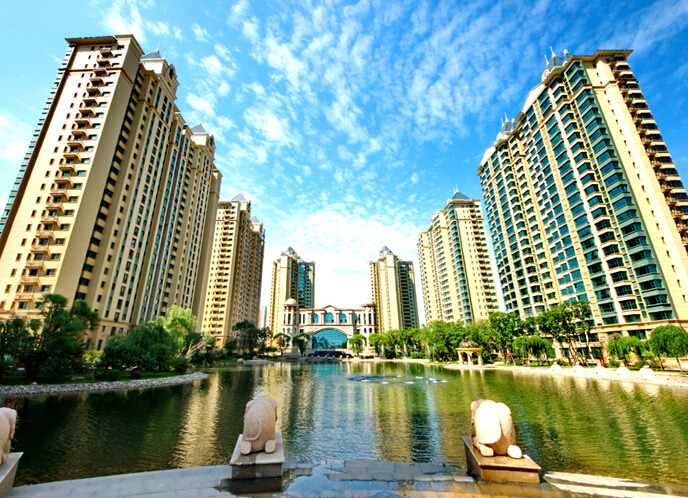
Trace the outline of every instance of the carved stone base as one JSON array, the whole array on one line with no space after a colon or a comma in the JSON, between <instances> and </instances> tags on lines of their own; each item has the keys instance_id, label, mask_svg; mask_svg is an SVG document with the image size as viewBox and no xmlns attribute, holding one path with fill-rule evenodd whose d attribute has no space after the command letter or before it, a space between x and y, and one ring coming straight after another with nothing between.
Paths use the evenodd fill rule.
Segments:
<instances>
[{"instance_id":1,"label":"carved stone base","mask_svg":"<svg viewBox=\"0 0 688 498\"><path fill-rule=\"evenodd\" d=\"M281 432L276 432L276 448L274 452L270 454L264 452L264 451L242 455L240 450L243 439L243 434L239 436L230 463L232 470L231 480L240 479L277 478L281 478L283 469L284 457L282 438Z\"/></svg>"},{"instance_id":2,"label":"carved stone base","mask_svg":"<svg viewBox=\"0 0 688 498\"><path fill-rule=\"evenodd\" d=\"M0 498L4 496L8 491L12 489L19 460L24 453L10 453L6 461L0 468Z\"/></svg>"},{"instance_id":3,"label":"carved stone base","mask_svg":"<svg viewBox=\"0 0 688 498\"><path fill-rule=\"evenodd\" d=\"M485 481L512 482L521 483L540 484L540 479L539 472L542 468L526 455L519 459L515 459L507 456L502 456L484 457L480 453L473 445L470 437L464 436L462 437L465 447L467 464L470 472L477 477Z\"/></svg>"}]
</instances>

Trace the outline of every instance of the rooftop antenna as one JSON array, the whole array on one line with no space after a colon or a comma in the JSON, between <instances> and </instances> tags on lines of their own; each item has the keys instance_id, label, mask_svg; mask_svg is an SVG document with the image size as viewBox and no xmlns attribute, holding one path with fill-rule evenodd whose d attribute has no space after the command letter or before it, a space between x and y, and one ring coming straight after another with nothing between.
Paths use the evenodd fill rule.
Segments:
<instances>
[{"instance_id":1,"label":"rooftop antenna","mask_svg":"<svg viewBox=\"0 0 688 498\"><path fill-rule=\"evenodd\" d=\"M546 55L545 54L544 58L545 56L546 64L549 64L549 60L548 60Z\"/></svg>"},{"instance_id":2,"label":"rooftop antenna","mask_svg":"<svg viewBox=\"0 0 688 498\"><path fill-rule=\"evenodd\" d=\"M505 121L508 122L509 121L507 115L506 111L505 113Z\"/></svg>"},{"instance_id":3,"label":"rooftop antenna","mask_svg":"<svg viewBox=\"0 0 688 498\"><path fill-rule=\"evenodd\" d=\"M159 42L156 48L156 52L159 52L159 44L160 46Z\"/></svg>"},{"instance_id":4,"label":"rooftop antenna","mask_svg":"<svg viewBox=\"0 0 688 498\"><path fill-rule=\"evenodd\" d=\"M455 184L455 187L454 194L458 193L458 188Z\"/></svg>"},{"instance_id":5,"label":"rooftop antenna","mask_svg":"<svg viewBox=\"0 0 688 498\"><path fill-rule=\"evenodd\" d=\"M553 58L556 56L551 46L550 47L550 48Z\"/></svg>"}]
</instances>

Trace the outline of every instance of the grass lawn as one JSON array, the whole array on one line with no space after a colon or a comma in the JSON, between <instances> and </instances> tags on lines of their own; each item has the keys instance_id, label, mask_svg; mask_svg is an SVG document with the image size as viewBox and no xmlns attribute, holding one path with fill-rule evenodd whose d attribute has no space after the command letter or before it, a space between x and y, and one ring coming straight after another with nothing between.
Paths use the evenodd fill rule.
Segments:
<instances>
[{"instance_id":1,"label":"grass lawn","mask_svg":"<svg viewBox=\"0 0 688 498\"><path fill-rule=\"evenodd\" d=\"M0 385L29 385L33 382L22 376L4 376L0 381ZM151 379L157 379L171 377L181 375L173 371L168 372L161 372L157 373L148 372L144 372L140 380ZM108 382L107 380L96 380L94 381L90 375L76 375L76 377L83 377L83 380L64 380L58 384L76 384ZM119 377L118 381L127 382L132 380L130 372L124 371Z\"/></svg>"}]
</instances>

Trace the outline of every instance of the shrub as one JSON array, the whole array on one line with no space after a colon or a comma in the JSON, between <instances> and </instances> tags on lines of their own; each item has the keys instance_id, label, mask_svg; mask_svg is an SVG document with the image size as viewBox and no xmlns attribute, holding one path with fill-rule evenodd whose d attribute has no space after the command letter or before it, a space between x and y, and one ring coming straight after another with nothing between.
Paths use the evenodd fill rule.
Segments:
<instances>
[{"instance_id":1,"label":"shrub","mask_svg":"<svg viewBox=\"0 0 688 498\"><path fill-rule=\"evenodd\" d=\"M107 370L103 368L100 368L94 371L94 378L97 380L103 380L106 378Z\"/></svg>"},{"instance_id":2,"label":"shrub","mask_svg":"<svg viewBox=\"0 0 688 498\"><path fill-rule=\"evenodd\" d=\"M609 366L612 367L616 368L620 366L620 361L614 359L610 359L608 362Z\"/></svg>"},{"instance_id":3,"label":"shrub","mask_svg":"<svg viewBox=\"0 0 688 498\"><path fill-rule=\"evenodd\" d=\"M131 375L130 373L132 379L135 380L141 379L143 375L141 371L137 369L135 369L131 371Z\"/></svg>"},{"instance_id":4,"label":"shrub","mask_svg":"<svg viewBox=\"0 0 688 498\"><path fill-rule=\"evenodd\" d=\"M189 365L188 361L184 356L179 356L172 359L171 365L175 372L180 373L180 374L185 373Z\"/></svg>"},{"instance_id":5,"label":"shrub","mask_svg":"<svg viewBox=\"0 0 688 498\"><path fill-rule=\"evenodd\" d=\"M54 357L47 360L39 367L37 379L43 382L52 383L58 382L66 378L72 372L72 363L68 358Z\"/></svg>"},{"instance_id":6,"label":"shrub","mask_svg":"<svg viewBox=\"0 0 688 498\"><path fill-rule=\"evenodd\" d=\"M106 374L106 380L110 382L115 382L119 380L121 373L121 371L116 369L111 369L113 370L108 370Z\"/></svg>"}]
</instances>

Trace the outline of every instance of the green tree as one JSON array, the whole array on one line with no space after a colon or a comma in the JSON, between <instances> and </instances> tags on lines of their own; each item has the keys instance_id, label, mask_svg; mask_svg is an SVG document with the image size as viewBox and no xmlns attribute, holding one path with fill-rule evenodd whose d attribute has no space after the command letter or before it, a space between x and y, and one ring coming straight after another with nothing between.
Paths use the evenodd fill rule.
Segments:
<instances>
[{"instance_id":1,"label":"green tree","mask_svg":"<svg viewBox=\"0 0 688 498\"><path fill-rule=\"evenodd\" d=\"M292 343L296 346L302 356L307 349L310 342L310 335L303 333L296 336L292 339Z\"/></svg>"},{"instance_id":2,"label":"green tree","mask_svg":"<svg viewBox=\"0 0 688 498\"><path fill-rule=\"evenodd\" d=\"M258 346L258 335L259 331L253 323L247 320L245 320L235 324L232 329L237 335L241 349L245 352L251 352Z\"/></svg>"},{"instance_id":3,"label":"green tree","mask_svg":"<svg viewBox=\"0 0 688 498\"><path fill-rule=\"evenodd\" d=\"M374 348L376 354L380 355L381 353L381 348L384 344L384 339L382 335L377 333L376 333L369 335L369 345Z\"/></svg>"},{"instance_id":4,"label":"green tree","mask_svg":"<svg viewBox=\"0 0 688 498\"><path fill-rule=\"evenodd\" d=\"M97 311L92 310L86 301L80 300L75 301L71 309L67 309L67 298L58 294L44 294L37 305L40 312L41 326L40 333L32 334L28 347L20 356L22 361L26 366L27 376L31 379L40 379L51 382L59 381L78 370L84 350L84 338L86 333L94 329L99 325L100 319Z\"/></svg>"},{"instance_id":5,"label":"green tree","mask_svg":"<svg viewBox=\"0 0 688 498\"><path fill-rule=\"evenodd\" d=\"M274 343L278 348L280 350L280 354L283 355L285 349L289 346L291 342L291 338L288 334L281 333L274 336L273 339Z\"/></svg>"},{"instance_id":6,"label":"green tree","mask_svg":"<svg viewBox=\"0 0 688 498\"><path fill-rule=\"evenodd\" d=\"M678 364L680 371L683 371L681 366L680 357L684 357L688 352L688 333L683 329L675 325L665 325L655 328L652 332L648 342L651 349L659 357L661 363L661 356L674 357Z\"/></svg>"},{"instance_id":7,"label":"green tree","mask_svg":"<svg viewBox=\"0 0 688 498\"><path fill-rule=\"evenodd\" d=\"M158 318L158 322L164 327L168 334L172 337L174 346L177 351L181 351L184 347L190 333L194 333L198 327L198 321L190 309L183 308L177 305L173 305L168 311L165 316Z\"/></svg>"},{"instance_id":8,"label":"green tree","mask_svg":"<svg viewBox=\"0 0 688 498\"><path fill-rule=\"evenodd\" d=\"M269 344L272 337L272 333L270 327L264 327L260 329L256 329L256 342L258 346L259 351L261 354L265 353L266 349Z\"/></svg>"},{"instance_id":9,"label":"green tree","mask_svg":"<svg viewBox=\"0 0 688 498\"><path fill-rule=\"evenodd\" d=\"M489 342L492 347L500 352L504 358L505 364L508 360L508 356L513 342L514 337L521 333L521 329L520 318L517 313L511 313L495 312L490 315L488 320L489 328Z\"/></svg>"},{"instance_id":10,"label":"green tree","mask_svg":"<svg viewBox=\"0 0 688 498\"><path fill-rule=\"evenodd\" d=\"M30 339L30 334L28 326L22 318L14 316L10 316L6 321L0 321L0 380L7 371L14 363L19 353L27 344Z\"/></svg>"},{"instance_id":11,"label":"green tree","mask_svg":"<svg viewBox=\"0 0 688 498\"><path fill-rule=\"evenodd\" d=\"M574 363L579 363L579 356L573 341L580 341L581 333L588 337L588 333L590 329L590 314L588 302L575 303L560 303L551 307L550 309L542 313L537 317L537 321L540 331L545 335L549 335L563 345L566 342L570 357Z\"/></svg>"},{"instance_id":12,"label":"green tree","mask_svg":"<svg viewBox=\"0 0 688 498\"><path fill-rule=\"evenodd\" d=\"M348 341L352 348L353 352L357 355L361 354L362 349L365 344L365 338L361 334L357 334L348 339Z\"/></svg>"},{"instance_id":13,"label":"green tree","mask_svg":"<svg viewBox=\"0 0 688 498\"><path fill-rule=\"evenodd\" d=\"M629 366L631 362L631 354L635 354L638 359L642 358L643 343L638 338L625 336L617 336L609 339L606 345L608 354L624 362L625 366Z\"/></svg>"},{"instance_id":14,"label":"green tree","mask_svg":"<svg viewBox=\"0 0 688 498\"><path fill-rule=\"evenodd\" d=\"M165 328L161 321L144 323L136 326L125 335L111 337L107 342L101 356L101 365L119 370L127 368L138 368L142 370L157 372L163 370L168 370L174 361L177 352L175 339Z\"/></svg>"}]
</instances>

